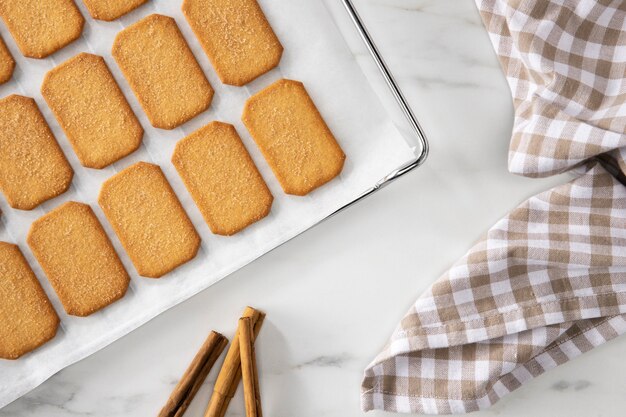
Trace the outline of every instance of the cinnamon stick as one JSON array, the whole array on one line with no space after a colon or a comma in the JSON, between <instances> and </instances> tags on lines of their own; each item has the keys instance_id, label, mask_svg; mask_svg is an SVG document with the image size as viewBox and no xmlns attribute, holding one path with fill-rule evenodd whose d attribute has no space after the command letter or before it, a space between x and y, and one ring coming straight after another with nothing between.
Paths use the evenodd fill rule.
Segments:
<instances>
[{"instance_id":1,"label":"cinnamon stick","mask_svg":"<svg viewBox=\"0 0 626 417\"><path fill-rule=\"evenodd\" d=\"M259 385L258 370L254 345L252 347L252 365L255 372L254 377L255 397L257 408L257 417L262 417L262 411L260 393Z\"/></svg>"},{"instance_id":2,"label":"cinnamon stick","mask_svg":"<svg viewBox=\"0 0 626 417\"><path fill-rule=\"evenodd\" d=\"M174 417L182 417L185 412L189 406L196 394L204 382L204 381L227 344L229 340L225 339L224 345L214 352L209 359L196 380L189 391L189 394L185 397L177 411L174 415Z\"/></svg>"},{"instance_id":3,"label":"cinnamon stick","mask_svg":"<svg viewBox=\"0 0 626 417\"><path fill-rule=\"evenodd\" d=\"M205 417L224 417L229 403L236 391L242 376L241 371L239 329L234 337L216 381L212 395L205 413ZM253 337L255 340L259 333L265 314L251 307L246 307L242 316L250 319L250 323L253 328Z\"/></svg>"},{"instance_id":4,"label":"cinnamon stick","mask_svg":"<svg viewBox=\"0 0 626 417\"><path fill-rule=\"evenodd\" d=\"M239 319L240 355L244 395L246 414L247 417L261 417L260 397L258 390L258 376L255 364L255 358L254 347L252 341L253 336L249 318L243 318Z\"/></svg>"},{"instance_id":5,"label":"cinnamon stick","mask_svg":"<svg viewBox=\"0 0 626 417\"><path fill-rule=\"evenodd\" d=\"M214 331L212 331L205 341L169 397L166 403L159 413L158 417L179 417L183 415L208 374L226 346L228 341L224 336Z\"/></svg>"}]
</instances>

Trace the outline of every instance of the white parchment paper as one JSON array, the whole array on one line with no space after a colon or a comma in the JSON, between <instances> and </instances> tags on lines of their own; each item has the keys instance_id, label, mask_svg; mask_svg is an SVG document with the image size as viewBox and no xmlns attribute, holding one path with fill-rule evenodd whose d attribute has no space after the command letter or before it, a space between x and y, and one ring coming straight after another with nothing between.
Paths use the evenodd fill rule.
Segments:
<instances>
[{"instance_id":1,"label":"white parchment paper","mask_svg":"<svg viewBox=\"0 0 626 417\"><path fill-rule=\"evenodd\" d=\"M312 226L337 209L353 200L393 170L414 158L414 152L397 131L372 90L321 0L261 0L261 4L285 49L280 67L243 88L227 86L220 82L180 11L181 0L151 0L148 4L114 22L103 22L92 20L81 2L77 2L87 22L81 39L46 59L38 60L23 57L4 25L0 26L0 32L17 62L16 72L10 82L0 87L0 97L15 93L34 97L73 167L76 174L69 191L31 211L12 210L1 196L0 204L3 214L0 224L0 239L18 244L38 277L61 319L61 325L55 338L35 351L15 361L0 360L0 408L40 384L56 372L102 348L169 308L183 301ZM131 276L131 284L124 299L86 318L71 317L67 315L25 242L26 235L32 221L69 199L89 203L101 221ZM347 160L340 177L305 197L286 196L240 120L243 103L248 97L281 77L296 79L303 82L346 154ZM202 238L202 246L196 258L160 279L156 280L139 277L96 202L101 183L115 173L140 160L160 164ZM102 170L87 169L80 165L66 138L40 94L41 81L48 70L82 51L103 55L145 130L143 146L130 156ZM169 131L155 129L150 124L110 54L113 37L126 26L155 11L174 17L216 92L211 108L179 128ZM214 119L234 124L275 197L271 213L267 218L232 237L212 235L170 162L175 142Z\"/></svg>"}]
</instances>

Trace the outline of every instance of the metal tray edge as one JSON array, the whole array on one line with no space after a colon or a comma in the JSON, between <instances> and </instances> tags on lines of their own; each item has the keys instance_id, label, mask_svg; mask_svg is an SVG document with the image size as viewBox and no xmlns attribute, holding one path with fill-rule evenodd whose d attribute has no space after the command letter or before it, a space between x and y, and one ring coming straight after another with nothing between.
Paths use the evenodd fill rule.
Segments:
<instances>
[{"instance_id":1,"label":"metal tray edge","mask_svg":"<svg viewBox=\"0 0 626 417\"><path fill-rule=\"evenodd\" d=\"M375 62L393 96L415 134L420 145L420 149L415 158L403 166L391 172L354 200L338 209L326 217L322 221L326 220L369 196L404 175L412 171L422 165L426 160L429 154L429 143L426 135L423 129L385 61L378 49L365 24L354 5L352 0L341 0L345 8L357 30L369 53Z\"/></svg>"}]
</instances>

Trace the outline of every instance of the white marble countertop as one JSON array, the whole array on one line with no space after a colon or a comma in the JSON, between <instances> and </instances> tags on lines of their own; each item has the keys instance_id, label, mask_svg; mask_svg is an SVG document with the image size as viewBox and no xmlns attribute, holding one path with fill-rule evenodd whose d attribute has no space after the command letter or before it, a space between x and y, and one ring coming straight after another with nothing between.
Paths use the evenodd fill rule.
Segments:
<instances>
[{"instance_id":1,"label":"white marble countertop","mask_svg":"<svg viewBox=\"0 0 626 417\"><path fill-rule=\"evenodd\" d=\"M513 176L506 171L506 155L513 113L507 86L472 0L356 0L355 2L429 136L432 150L426 165L364 201L293 240L216 285L167 312L98 353L62 371L35 390L1 410L0 417L137 416L155 415L211 328L232 337L242 307L252 304L268 314L257 347L265 415L277 417L360 416L359 390L362 371L383 346L394 327L417 296L471 246L484 230L524 199L564 179L533 180ZM479 416L622 416L626 401L626 362L620 359L626 347L625 337L597 349L533 381ZM202 417L217 370L216 366L186 415ZM228 416L244 416L241 389L230 405Z\"/></svg>"}]
</instances>

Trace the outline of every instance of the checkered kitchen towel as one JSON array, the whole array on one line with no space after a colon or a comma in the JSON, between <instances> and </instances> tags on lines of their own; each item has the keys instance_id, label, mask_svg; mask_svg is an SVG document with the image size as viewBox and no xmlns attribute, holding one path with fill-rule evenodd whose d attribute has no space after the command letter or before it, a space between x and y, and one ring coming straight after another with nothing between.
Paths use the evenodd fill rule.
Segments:
<instances>
[{"instance_id":1,"label":"checkered kitchen towel","mask_svg":"<svg viewBox=\"0 0 626 417\"><path fill-rule=\"evenodd\" d=\"M479 10L507 77L514 100L515 120L509 155L510 171L535 178L573 170L579 177L566 184L530 198L493 226L473 248L415 302L392 336L387 346L366 370L362 388L362 408L433 414L463 413L483 409L536 376L626 332L626 60L626 0L477 0Z\"/></svg>"}]
</instances>

